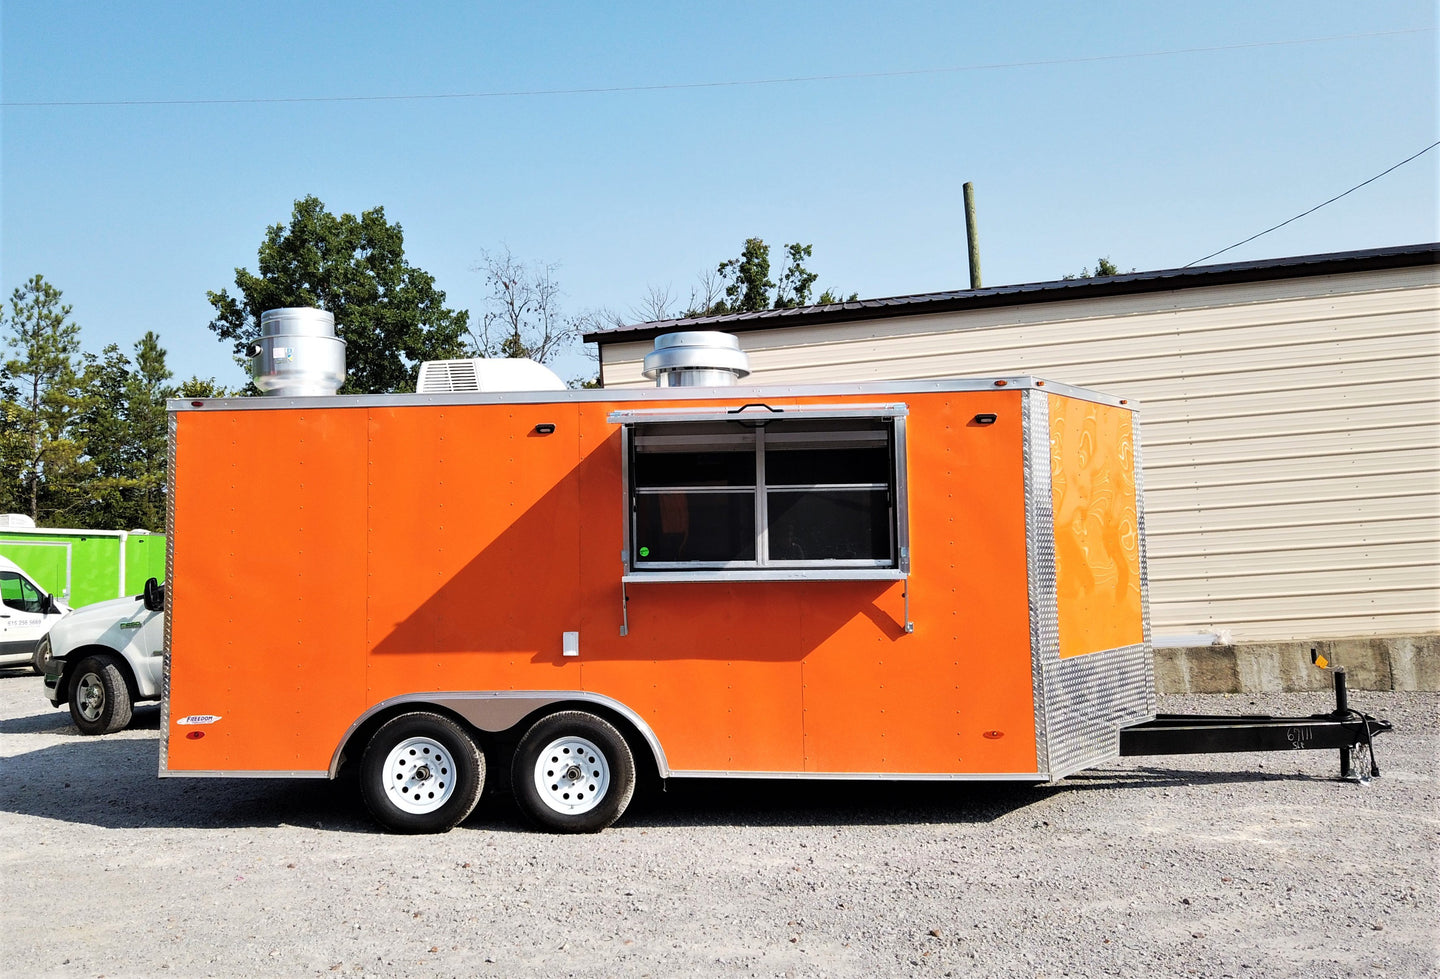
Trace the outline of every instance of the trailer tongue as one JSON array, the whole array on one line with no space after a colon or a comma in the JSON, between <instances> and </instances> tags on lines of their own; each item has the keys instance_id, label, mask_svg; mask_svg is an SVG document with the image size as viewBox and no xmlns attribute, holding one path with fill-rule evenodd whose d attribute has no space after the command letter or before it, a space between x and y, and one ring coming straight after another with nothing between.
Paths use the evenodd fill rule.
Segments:
<instances>
[{"instance_id":1,"label":"trailer tongue","mask_svg":"<svg viewBox=\"0 0 1440 979\"><path fill-rule=\"evenodd\" d=\"M1390 722L1349 708L1346 671L1338 666L1333 672L1336 707L1329 713L1290 717L1262 715L1208 715L1158 714L1151 720L1120 729L1120 756L1129 756L1318 749L1338 749L1341 778L1363 780L1380 775L1373 748L1373 736L1394 730ZM1352 751L1364 748L1369 770L1352 773ZM1323 663L1312 649L1312 660Z\"/></svg>"}]
</instances>

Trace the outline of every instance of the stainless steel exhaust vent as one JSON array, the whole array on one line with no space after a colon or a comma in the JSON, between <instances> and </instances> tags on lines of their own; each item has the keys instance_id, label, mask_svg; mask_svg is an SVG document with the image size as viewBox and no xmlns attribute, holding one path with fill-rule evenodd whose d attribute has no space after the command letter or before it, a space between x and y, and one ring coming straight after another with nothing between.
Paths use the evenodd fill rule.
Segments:
<instances>
[{"instance_id":1,"label":"stainless steel exhaust vent","mask_svg":"<svg viewBox=\"0 0 1440 979\"><path fill-rule=\"evenodd\" d=\"M643 371L645 377L655 380L657 387L698 386L734 386L738 380L750 374L748 357L740 348L738 338L729 334L710 331L689 331L662 335L655 338L655 349L644 358Z\"/></svg>"},{"instance_id":2,"label":"stainless steel exhaust vent","mask_svg":"<svg viewBox=\"0 0 1440 979\"><path fill-rule=\"evenodd\" d=\"M345 379L345 343L335 335L334 314L318 308L279 308L261 313L261 339L249 347L252 378L255 386L267 395L287 397L322 396L334 395Z\"/></svg>"}]
</instances>

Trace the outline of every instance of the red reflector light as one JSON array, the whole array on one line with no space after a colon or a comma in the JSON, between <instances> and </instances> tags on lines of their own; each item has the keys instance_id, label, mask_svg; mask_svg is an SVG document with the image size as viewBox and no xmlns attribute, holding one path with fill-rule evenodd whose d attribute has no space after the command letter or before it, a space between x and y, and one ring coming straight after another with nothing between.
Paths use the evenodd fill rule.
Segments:
<instances>
[{"instance_id":1,"label":"red reflector light","mask_svg":"<svg viewBox=\"0 0 1440 979\"><path fill-rule=\"evenodd\" d=\"M203 407L203 401L192 401L191 403L192 407Z\"/></svg>"},{"instance_id":2,"label":"red reflector light","mask_svg":"<svg viewBox=\"0 0 1440 979\"><path fill-rule=\"evenodd\" d=\"M1004 736L1004 732L997 730L992 730L990 731L984 732L983 737L987 739L996 740L1001 738Z\"/></svg>"},{"instance_id":3,"label":"red reflector light","mask_svg":"<svg viewBox=\"0 0 1440 979\"><path fill-rule=\"evenodd\" d=\"M197 730L189 732L185 736L187 740L197 740L202 739L205 735L204 731Z\"/></svg>"}]
</instances>

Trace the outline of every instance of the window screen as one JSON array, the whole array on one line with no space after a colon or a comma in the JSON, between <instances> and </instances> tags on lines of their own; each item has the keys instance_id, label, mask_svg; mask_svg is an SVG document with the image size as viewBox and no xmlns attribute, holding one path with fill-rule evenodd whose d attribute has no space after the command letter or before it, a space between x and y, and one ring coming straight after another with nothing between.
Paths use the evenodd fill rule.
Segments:
<instances>
[{"instance_id":1,"label":"window screen","mask_svg":"<svg viewBox=\"0 0 1440 979\"><path fill-rule=\"evenodd\" d=\"M636 423L630 441L631 566L638 570L797 568L835 566L865 568L896 568L898 510L896 426L893 418L769 419L764 424L715 421Z\"/></svg>"}]
</instances>

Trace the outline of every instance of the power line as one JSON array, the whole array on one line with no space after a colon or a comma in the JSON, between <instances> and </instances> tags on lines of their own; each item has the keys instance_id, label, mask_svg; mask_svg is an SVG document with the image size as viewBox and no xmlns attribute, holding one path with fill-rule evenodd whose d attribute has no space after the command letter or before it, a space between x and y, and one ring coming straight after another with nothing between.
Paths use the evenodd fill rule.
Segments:
<instances>
[{"instance_id":1,"label":"power line","mask_svg":"<svg viewBox=\"0 0 1440 979\"><path fill-rule=\"evenodd\" d=\"M490 91L434 94L249 98L16 101L0 102L0 108L109 107L377 102L458 100L632 93L791 84L812 82L903 77L1108 62L1170 56L1309 44L1354 39L1373 38L1434 32L1437 28L1413 28L1389 31L1346 34L1123 54L873 72L841 73L737 80L624 86Z\"/></svg>"},{"instance_id":2,"label":"power line","mask_svg":"<svg viewBox=\"0 0 1440 979\"><path fill-rule=\"evenodd\" d=\"M1416 159L1440 145L1439 140L1411 156L1334 197L1261 232L1186 264L1181 268L1188 268L1245 244L1308 215L1358 190Z\"/></svg>"}]
</instances>

